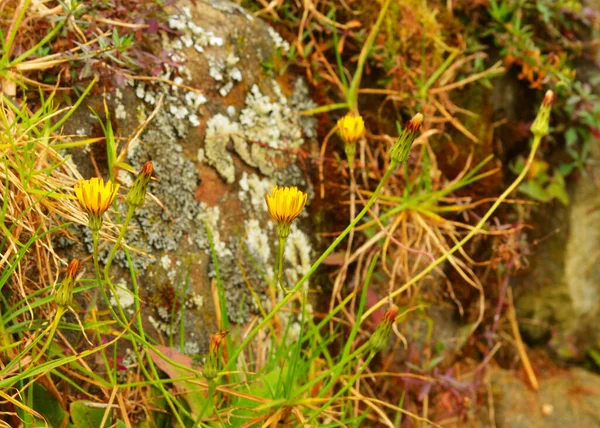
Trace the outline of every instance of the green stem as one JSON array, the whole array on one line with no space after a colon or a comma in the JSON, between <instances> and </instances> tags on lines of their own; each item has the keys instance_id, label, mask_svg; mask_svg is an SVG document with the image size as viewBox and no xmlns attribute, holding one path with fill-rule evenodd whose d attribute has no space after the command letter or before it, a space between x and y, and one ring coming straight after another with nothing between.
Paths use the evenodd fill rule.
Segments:
<instances>
[{"instance_id":1,"label":"green stem","mask_svg":"<svg viewBox=\"0 0 600 428\"><path fill-rule=\"evenodd\" d=\"M306 423L306 424L310 424L311 421L329 407L329 405L345 393L356 381L359 377L365 370L368 366L376 354L375 352L371 352L367 359L364 363L351 379L351 380L347 382L345 386L333 396L319 409L314 413L312 415Z\"/></svg>"},{"instance_id":2,"label":"green stem","mask_svg":"<svg viewBox=\"0 0 600 428\"><path fill-rule=\"evenodd\" d=\"M93 243L93 259L95 271L96 278L99 289L103 290L101 279L101 274L99 265L98 254L99 231L92 231ZM107 305L109 302L107 299Z\"/></svg>"},{"instance_id":3,"label":"green stem","mask_svg":"<svg viewBox=\"0 0 600 428\"><path fill-rule=\"evenodd\" d=\"M285 248L286 238L279 237L279 250L278 259L277 266L278 264L277 271L277 284L279 284L283 292L286 294L288 293L282 282L283 268L283 263Z\"/></svg>"},{"instance_id":4,"label":"green stem","mask_svg":"<svg viewBox=\"0 0 600 428\"><path fill-rule=\"evenodd\" d=\"M401 287L393 292L385 299L379 301L363 314L360 321L362 323L374 312L379 308L402 293L414 284L426 276L430 272L450 257L454 253L461 248L474 236L481 230L491 216L499 206L518 186L526 176L532 164L541 140L541 136L535 136L530 153L526 162L525 166L519 175L507 189L498 197L494 203L473 229L459 242L452 248L437 259L409 281Z\"/></svg>"},{"instance_id":5,"label":"green stem","mask_svg":"<svg viewBox=\"0 0 600 428\"><path fill-rule=\"evenodd\" d=\"M108 275L110 267L118 249L127 231L128 226L133 216L135 209L133 206L129 206L127 215L124 222L121 227L118 237L110 253L106 264L104 268L104 276L106 281L110 282Z\"/></svg>"},{"instance_id":6,"label":"green stem","mask_svg":"<svg viewBox=\"0 0 600 428\"><path fill-rule=\"evenodd\" d=\"M130 206L125 220L121 227L119 235L112 249L105 267L104 272L105 279L113 294L122 319L116 313L110 301L109 297L101 283L98 259L98 232L93 232L94 250L93 256L96 273L100 289L108 309L112 316L122 328L128 329L127 318L114 288L108 276L108 270L113 260L119 245L123 238L127 230L128 225L136 209ZM137 345L136 339L143 343L168 362L175 363L165 356L155 347L146 341L142 328L140 328L142 337L132 330L128 330L131 334L131 341L138 361L142 361L142 357ZM180 425L184 426L181 418L175 408L175 405L168 395L166 389L161 385L157 385L163 394ZM158 374L150 357L148 361L154 376L158 380ZM143 364L139 365L147 379L153 379ZM139 314L139 303L136 299L136 308ZM141 327L141 321L138 317L138 327Z\"/></svg>"},{"instance_id":7,"label":"green stem","mask_svg":"<svg viewBox=\"0 0 600 428\"><path fill-rule=\"evenodd\" d=\"M380 11L376 22L372 28L358 58L357 67L352 80L347 96L347 101L351 112L358 112L358 95L363 69L367 59L370 50L375 40L387 11L391 0L385 0Z\"/></svg>"},{"instance_id":8,"label":"green stem","mask_svg":"<svg viewBox=\"0 0 600 428\"><path fill-rule=\"evenodd\" d=\"M51 343L53 339L54 335L59 323L62 316L66 311L66 308L62 306L59 306L56 314L53 321L49 328L48 337L45 344L40 351L32 361L31 363L32 365L40 359L44 354Z\"/></svg>"},{"instance_id":9,"label":"green stem","mask_svg":"<svg viewBox=\"0 0 600 428\"><path fill-rule=\"evenodd\" d=\"M378 197L385 183L391 175L397 166L396 162L392 161L378 185L365 206L357 216L314 263L309 270L290 291L273 309L246 337L242 343L237 347L230 357L229 361L224 370L231 369L234 365L237 358L254 337L293 297L296 291L300 290L303 285L311 276L321 264L336 248L369 210Z\"/></svg>"}]
</instances>

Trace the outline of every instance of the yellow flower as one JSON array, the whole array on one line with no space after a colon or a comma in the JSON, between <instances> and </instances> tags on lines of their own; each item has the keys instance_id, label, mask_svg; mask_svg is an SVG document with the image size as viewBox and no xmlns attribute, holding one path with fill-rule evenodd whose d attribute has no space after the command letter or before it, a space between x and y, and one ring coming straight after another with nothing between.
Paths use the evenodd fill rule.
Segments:
<instances>
[{"instance_id":1,"label":"yellow flower","mask_svg":"<svg viewBox=\"0 0 600 428\"><path fill-rule=\"evenodd\" d=\"M90 228L94 231L99 230L102 222L101 218L103 214L110 206L113 202L119 188L119 184L112 183L109 179L105 184L103 179L96 177L88 180L83 180L75 184L74 189L78 200L81 206L89 215Z\"/></svg>"},{"instance_id":2,"label":"yellow flower","mask_svg":"<svg viewBox=\"0 0 600 428\"><path fill-rule=\"evenodd\" d=\"M281 187L275 186L272 191L272 195L266 194L265 198L270 215L277 224L277 228L280 238L288 238L290 231L290 226L293 220L298 217L305 205L307 200L307 194L301 191L296 187Z\"/></svg>"},{"instance_id":3,"label":"yellow flower","mask_svg":"<svg viewBox=\"0 0 600 428\"><path fill-rule=\"evenodd\" d=\"M338 131L341 137L346 144L355 144L360 138L364 132L364 123L363 118L359 115L353 113L349 113L337 121Z\"/></svg>"}]
</instances>

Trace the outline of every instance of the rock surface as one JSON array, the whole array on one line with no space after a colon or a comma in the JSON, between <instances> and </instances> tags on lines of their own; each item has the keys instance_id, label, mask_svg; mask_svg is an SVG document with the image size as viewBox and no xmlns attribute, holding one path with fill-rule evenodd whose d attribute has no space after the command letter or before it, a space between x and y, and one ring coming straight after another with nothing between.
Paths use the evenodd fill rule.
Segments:
<instances>
[{"instance_id":1,"label":"rock surface","mask_svg":"<svg viewBox=\"0 0 600 428\"><path fill-rule=\"evenodd\" d=\"M567 371L562 371L545 378L540 379L540 389L536 392L530 389L514 372L500 369L491 369L488 375L491 384L493 403L493 411L487 408L487 413L481 416L479 426L483 427L512 428L536 428L593 427L600 426L600 412L598 412L600 400L600 377L592 374L582 369L575 368Z\"/></svg>"},{"instance_id":2,"label":"rock surface","mask_svg":"<svg viewBox=\"0 0 600 428\"><path fill-rule=\"evenodd\" d=\"M171 32L160 34L152 48L157 56L165 58L161 76L147 80L131 80L106 96L112 124L119 141L118 154L137 170L148 160L153 160L157 181L150 184L146 204L136 212L125 241L133 251L133 263L138 272L142 294L144 319L163 334L178 333L183 313L187 353L197 353L206 349L206 337L216 331L211 288L217 273L206 228L210 229L214 251L224 286L229 318L242 323L259 310L248 288L252 287L267 311L270 305L267 281L272 279L277 240L275 229L266 210L264 195L275 185L296 185L310 193L309 184L297 162L297 150L309 139L315 137L314 123L308 118L300 118L298 112L314 107L304 81L280 70L289 45L268 25L234 4L226 1L201 1L195 3L178 2L177 10L171 10L168 22ZM291 284L308 269L312 260L310 237L304 233L309 217L305 214L293 228L286 247L284 279ZM99 96L89 98L75 115L67 132L96 137L103 135L90 108L102 115L104 99ZM106 163L106 146L102 141L88 152L73 151L73 160L85 177L96 175L91 157L101 169ZM127 297L128 270L124 252L117 255L112 278L124 277L121 300L134 301ZM121 170L118 177L123 186L122 195L134 176ZM77 232L91 250L91 235L82 225ZM101 261L105 260L111 245L101 248ZM138 138L130 138L147 122L147 126ZM117 230L106 230L113 237Z\"/></svg>"}]
</instances>

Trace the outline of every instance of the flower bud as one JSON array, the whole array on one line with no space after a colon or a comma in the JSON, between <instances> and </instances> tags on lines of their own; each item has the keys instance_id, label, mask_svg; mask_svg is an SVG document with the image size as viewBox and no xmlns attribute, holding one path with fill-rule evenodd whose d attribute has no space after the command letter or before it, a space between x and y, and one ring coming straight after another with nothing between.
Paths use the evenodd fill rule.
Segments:
<instances>
[{"instance_id":1,"label":"flower bud","mask_svg":"<svg viewBox=\"0 0 600 428\"><path fill-rule=\"evenodd\" d=\"M126 197L126 202L131 206L136 208L144 204L147 187L150 181L153 172L153 168L152 161L147 161L143 166L135 181Z\"/></svg>"},{"instance_id":2,"label":"flower bud","mask_svg":"<svg viewBox=\"0 0 600 428\"><path fill-rule=\"evenodd\" d=\"M364 121L362 117L354 113L348 113L337 121L338 132L344 143L344 147L348 162L351 168L353 167L354 159L357 148L355 143L360 139L364 132Z\"/></svg>"},{"instance_id":3,"label":"flower bud","mask_svg":"<svg viewBox=\"0 0 600 428\"><path fill-rule=\"evenodd\" d=\"M382 320L369 340L369 344L372 352L378 352L384 349L387 345L389 336L396 317L399 309L395 306L393 306L387 310Z\"/></svg>"},{"instance_id":4,"label":"flower bud","mask_svg":"<svg viewBox=\"0 0 600 428\"><path fill-rule=\"evenodd\" d=\"M74 258L69 264L67 268L67 272L65 278L58 288L55 296L55 300L58 305L62 307L67 307L71 304L73 295L73 290L78 270L80 266L80 261Z\"/></svg>"},{"instance_id":5,"label":"flower bud","mask_svg":"<svg viewBox=\"0 0 600 428\"><path fill-rule=\"evenodd\" d=\"M540 108L536 117L530 129L533 134L537 137L541 138L547 135L549 130L549 121L551 109L552 104L554 100L554 93L550 90L548 90L545 95Z\"/></svg>"},{"instance_id":6,"label":"flower bud","mask_svg":"<svg viewBox=\"0 0 600 428\"><path fill-rule=\"evenodd\" d=\"M407 122L402 132L395 143L392 146L389 151L390 156L395 163L403 163L407 161L414 141L417 133L423 121L423 116L421 113L417 113L412 119Z\"/></svg>"},{"instance_id":7,"label":"flower bud","mask_svg":"<svg viewBox=\"0 0 600 428\"><path fill-rule=\"evenodd\" d=\"M341 137L345 144L355 144L360 138L364 132L364 121L362 117L354 113L349 113L337 121L338 131Z\"/></svg>"},{"instance_id":8,"label":"flower bud","mask_svg":"<svg viewBox=\"0 0 600 428\"><path fill-rule=\"evenodd\" d=\"M219 358L219 351L220 345L222 341L228 333L227 331L222 331L218 333L213 335L212 335L209 347L209 351L207 355L203 370L203 374L206 379L210 382L217 376L220 369Z\"/></svg>"}]
</instances>

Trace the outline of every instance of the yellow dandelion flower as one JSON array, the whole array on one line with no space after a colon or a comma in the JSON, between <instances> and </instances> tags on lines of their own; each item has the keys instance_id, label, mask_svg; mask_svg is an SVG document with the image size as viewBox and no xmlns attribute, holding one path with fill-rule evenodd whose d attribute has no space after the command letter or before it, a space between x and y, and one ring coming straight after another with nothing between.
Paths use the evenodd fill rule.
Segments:
<instances>
[{"instance_id":1,"label":"yellow dandelion flower","mask_svg":"<svg viewBox=\"0 0 600 428\"><path fill-rule=\"evenodd\" d=\"M290 226L294 219L298 217L305 205L307 200L307 194L301 191L296 187L281 187L275 186L272 191L272 194L266 194L265 198L268 210L272 218L277 224L278 235L282 238L288 238L290 231Z\"/></svg>"},{"instance_id":2,"label":"yellow dandelion flower","mask_svg":"<svg viewBox=\"0 0 600 428\"><path fill-rule=\"evenodd\" d=\"M83 180L75 184L74 189L78 200L81 206L89 215L89 222L90 228L94 231L98 231L102 223L102 216L113 202L119 188L119 184L116 184L108 180L105 184L103 179L95 177L88 180Z\"/></svg>"},{"instance_id":3,"label":"yellow dandelion flower","mask_svg":"<svg viewBox=\"0 0 600 428\"><path fill-rule=\"evenodd\" d=\"M355 144L360 138L364 132L364 123L363 118L359 115L353 113L349 113L337 121L338 131L341 137L346 144Z\"/></svg>"}]
</instances>

